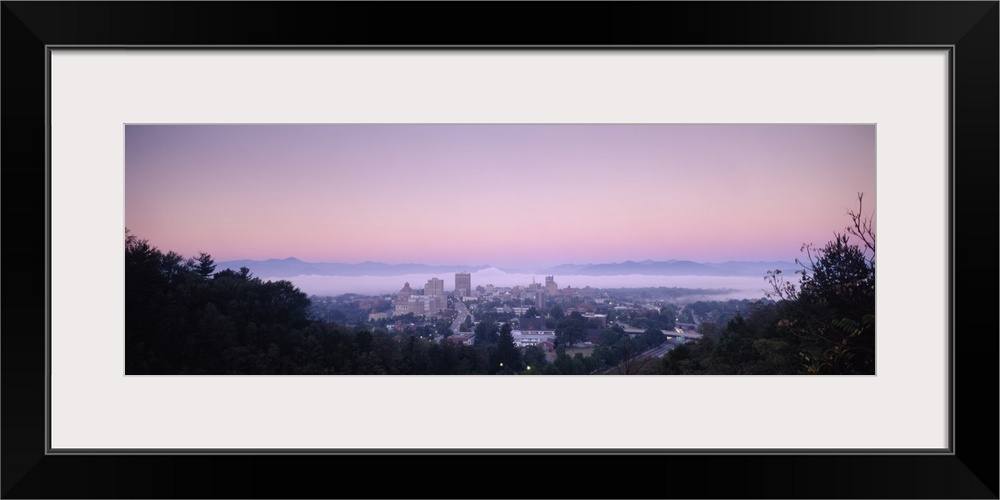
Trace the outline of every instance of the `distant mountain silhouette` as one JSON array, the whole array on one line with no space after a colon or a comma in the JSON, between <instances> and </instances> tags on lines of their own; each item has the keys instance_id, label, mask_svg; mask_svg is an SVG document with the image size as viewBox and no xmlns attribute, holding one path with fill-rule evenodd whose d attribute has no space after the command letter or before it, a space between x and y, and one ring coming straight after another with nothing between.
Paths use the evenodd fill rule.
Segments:
<instances>
[{"instance_id":1,"label":"distant mountain silhouette","mask_svg":"<svg viewBox=\"0 0 1000 500\"><path fill-rule=\"evenodd\" d=\"M564 264L540 271L548 274L559 275L578 275L599 276L636 274L643 275L690 276L764 276L767 271L777 269L790 273L798 267L794 263L777 261L763 262L730 261L721 263L699 263L691 261L679 260L656 261L648 260L637 262L629 260L621 263L581 264Z\"/></svg>"},{"instance_id":2,"label":"distant mountain silhouette","mask_svg":"<svg viewBox=\"0 0 1000 500\"><path fill-rule=\"evenodd\" d=\"M390 264L368 261L356 264L336 263L313 263L305 262L293 257L282 259L254 260L238 260L217 262L217 272L226 269L238 270L242 267L248 267L254 276L263 277L283 278L304 275L353 276L394 276L410 274L425 274L463 272L474 272L490 267L485 265L474 266L464 265L429 265L408 263L400 264Z\"/></svg>"},{"instance_id":3,"label":"distant mountain silhouette","mask_svg":"<svg viewBox=\"0 0 1000 500\"><path fill-rule=\"evenodd\" d=\"M768 262L733 261L718 263L701 263L683 260L650 261L629 261L617 263L582 264L564 264L535 271L539 274L599 276L630 275L697 276L764 276L769 270L780 269L788 274L799 267L791 262L772 261ZM217 270L247 268L257 277L282 278L305 275L348 276L395 276L413 274L430 274L479 271L489 269L490 265L429 265L412 263L392 264L368 261L355 264L337 263L308 263L293 257L282 259L254 260L240 260L217 262Z\"/></svg>"}]
</instances>

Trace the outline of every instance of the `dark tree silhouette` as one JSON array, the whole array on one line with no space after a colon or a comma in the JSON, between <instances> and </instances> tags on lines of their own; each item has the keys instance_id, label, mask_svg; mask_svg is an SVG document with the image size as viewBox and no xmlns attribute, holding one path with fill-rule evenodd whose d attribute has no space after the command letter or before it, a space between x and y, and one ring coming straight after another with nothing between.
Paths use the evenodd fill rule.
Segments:
<instances>
[{"instance_id":1,"label":"dark tree silhouette","mask_svg":"<svg viewBox=\"0 0 1000 500\"><path fill-rule=\"evenodd\" d=\"M577 343L585 341L587 337L587 320L578 312L574 312L558 321L555 331L556 340L561 344L571 346Z\"/></svg>"},{"instance_id":2,"label":"dark tree silhouette","mask_svg":"<svg viewBox=\"0 0 1000 500\"><path fill-rule=\"evenodd\" d=\"M852 223L844 233L834 233L834 239L819 249L810 244L803 245L802 249L806 254L806 260L795 260L803 267L797 272L800 276L798 285L784 280L779 270L769 272L767 278L772 288L767 296L784 300L788 313L777 323L781 330L800 339L803 370L807 373L830 374L875 374L875 240L872 216L865 216L862 211L863 194L858 194L859 208L857 212L849 211ZM854 234L864 247L852 243L849 236Z\"/></svg>"}]
</instances>

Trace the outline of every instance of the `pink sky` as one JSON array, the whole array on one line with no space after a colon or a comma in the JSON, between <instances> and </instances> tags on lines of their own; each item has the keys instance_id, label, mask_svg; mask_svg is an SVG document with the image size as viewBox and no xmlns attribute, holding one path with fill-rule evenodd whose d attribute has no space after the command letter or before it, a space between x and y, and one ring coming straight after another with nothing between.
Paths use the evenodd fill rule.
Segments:
<instances>
[{"instance_id":1,"label":"pink sky","mask_svg":"<svg viewBox=\"0 0 1000 500\"><path fill-rule=\"evenodd\" d=\"M794 260L803 242L824 243L849 223L846 211L857 207L856 193L864 191L866 213L875 207L876 126L870 125L562 125L126 125L125 130L125 223L130 230L157 247L190 256L205 250L217 261L295 257L311 262L363 262L490 265L524 267L560 264L680 259L707 262L734 260Z\"/></svg>"}]
</instances>

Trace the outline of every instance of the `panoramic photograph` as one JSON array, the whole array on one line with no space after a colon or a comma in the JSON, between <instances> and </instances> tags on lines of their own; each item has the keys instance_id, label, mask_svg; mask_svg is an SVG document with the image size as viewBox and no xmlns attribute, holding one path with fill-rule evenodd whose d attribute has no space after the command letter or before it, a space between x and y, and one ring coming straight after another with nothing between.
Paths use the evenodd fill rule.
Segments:
<instances>
[{"instance_id":1,"label":"panoramic photograph","mask_svg":"<svg viewBox=\"0 0 1000 500\"><path fill-rule=\"evenodd\" d=\"M875 375L875 290L876 125L865 124L125 124L124 129L124 374L130 375Z\"/></svg>"}]
</instances>

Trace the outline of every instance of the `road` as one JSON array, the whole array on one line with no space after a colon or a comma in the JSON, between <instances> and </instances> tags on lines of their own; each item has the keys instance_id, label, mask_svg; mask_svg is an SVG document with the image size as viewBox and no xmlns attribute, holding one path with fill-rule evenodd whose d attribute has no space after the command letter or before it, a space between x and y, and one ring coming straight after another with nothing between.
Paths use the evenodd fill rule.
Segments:
<instances>
[{"instance_id":1,"label":"road","mask_svg":"<svg viewBox=\"0 0 1000 500\"><path fill-rule=\"evenodd\" d=\"M644 333L645 331L644 329L636 328L629 326L625 326L620 324L617 326L621 326L625 332L632 336ZM702 334L695 332L688 332L683 335L687 338L698 339L702 338ZM664 334L670 337L676 337L681 335L674 330L661 330Z\"/></svg>"},{"instance_id":2,"label":"road","mask_svg":"<svg viewBox=\"0 0 1000 500\"><path fill-rule=\"evenodd\" d=\"M465 320L466 316L471 316L471 313L462 301L456 296L452 301L454 307L458 312L451 326L451 330L455 333L460 333L460 326Z\"/></svg>"},{"instance_id":3,"label":"road","mask_svg":"<svg viewBox=\"0 0 1000 500\"><path fill-rule=\"evenodd\" d=\"M681 344L671 341L667 341L659 346L639 354L630 360L628 362L634 366L638 366L638 364L648 362L649 359L654 358L662 358L668 352ZM602 374L615 374L620 373L619 367L624 363L620 363L600 372Z\"/></svg>"},{"instance_id":4,"label":"road","mask_svg":"<svg viewBox=\"0 0 1000 500\"><path fill-rule=\"evenodd\" d=\"M681 344L670 341L665 341L664 343L642 354L646 356L651 357L661 358L665 356L667 352Z\"/></svg>"}]
</instances>

